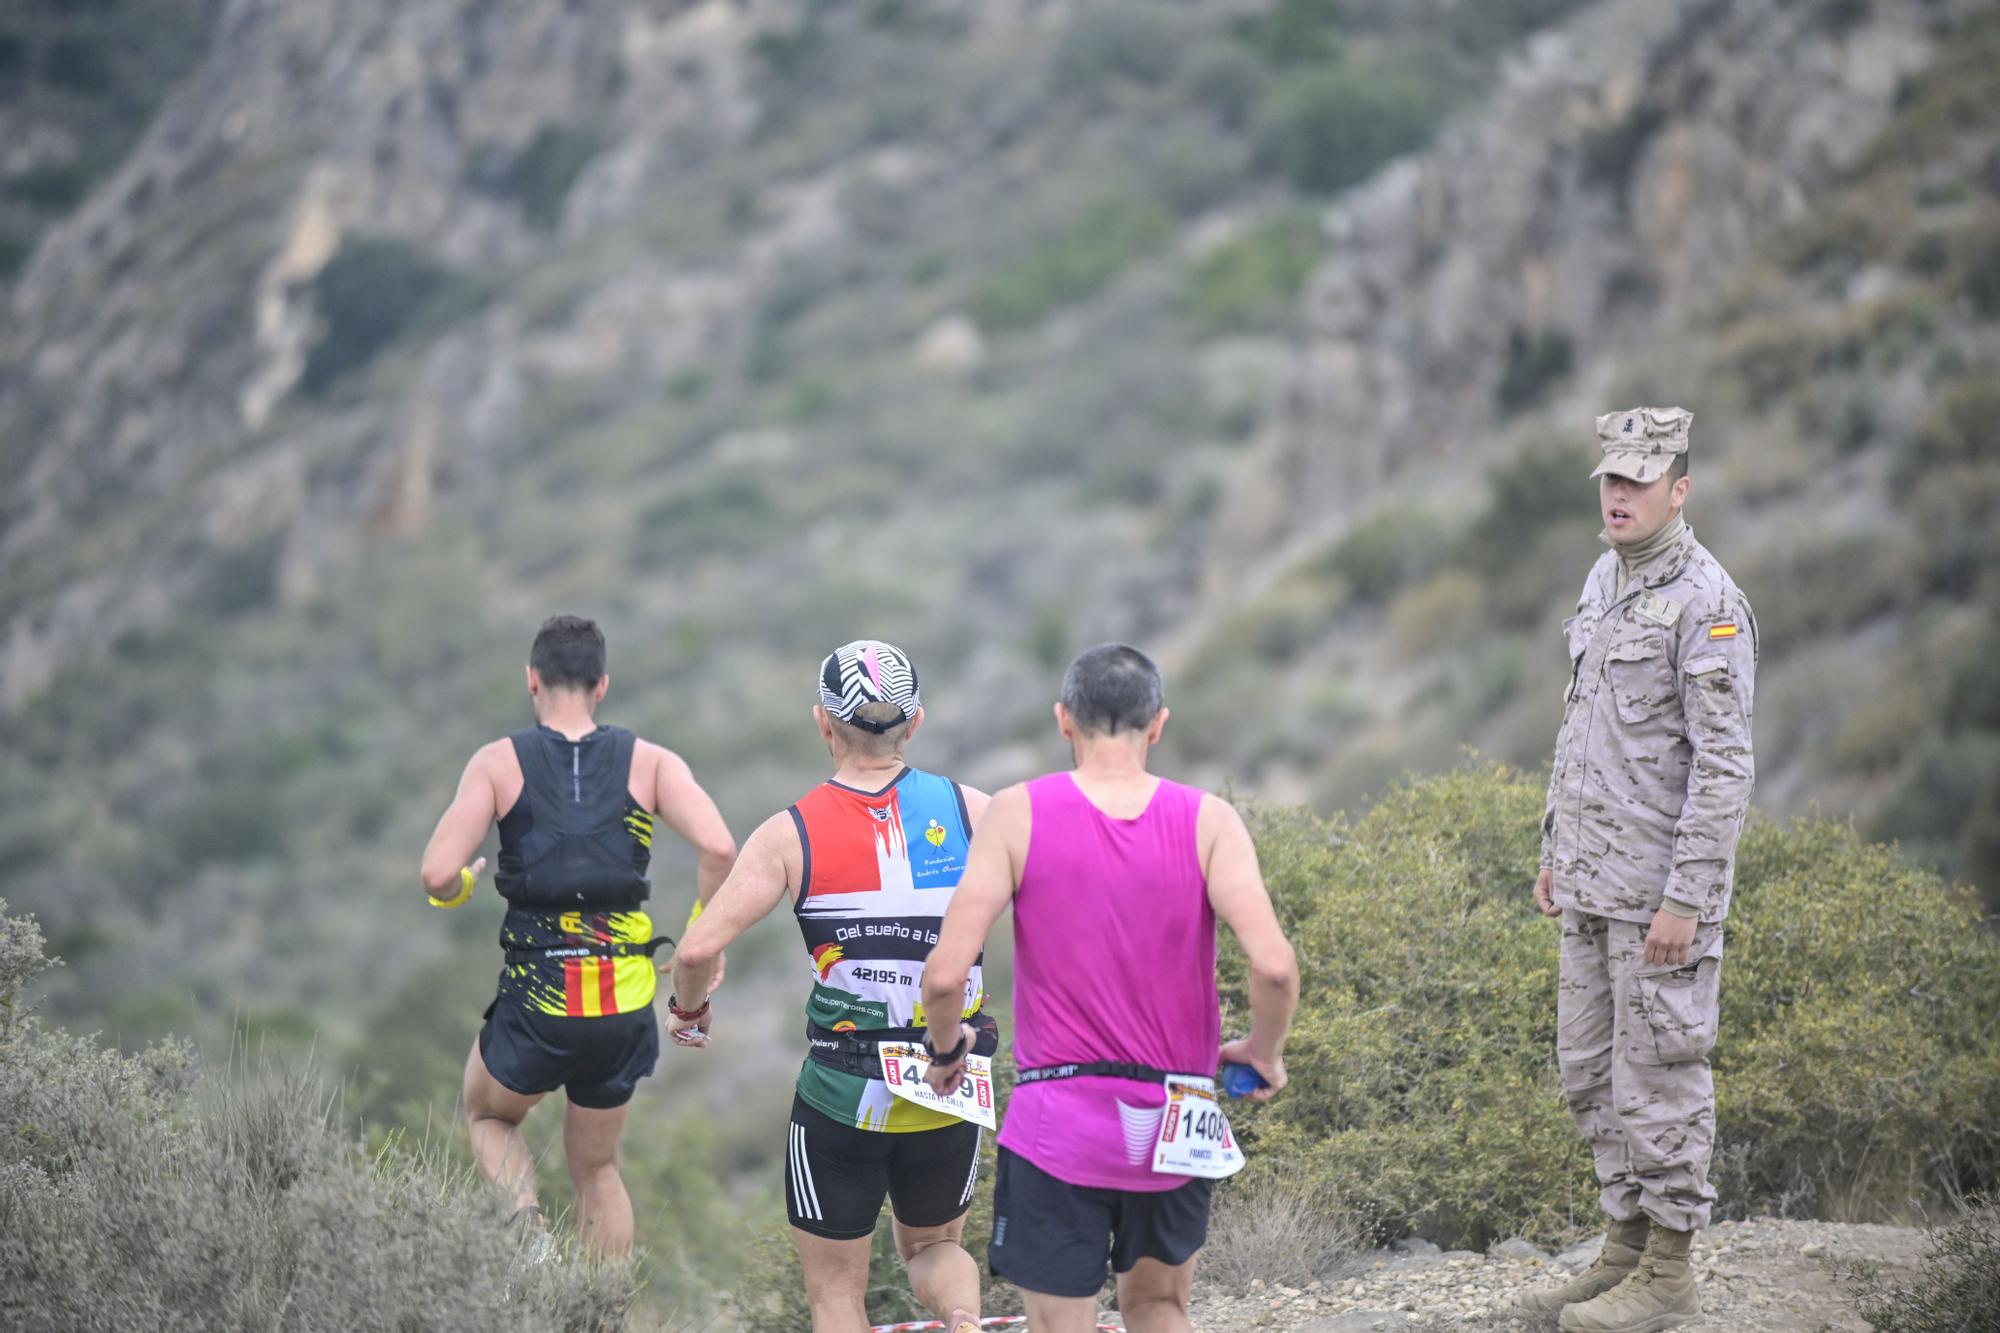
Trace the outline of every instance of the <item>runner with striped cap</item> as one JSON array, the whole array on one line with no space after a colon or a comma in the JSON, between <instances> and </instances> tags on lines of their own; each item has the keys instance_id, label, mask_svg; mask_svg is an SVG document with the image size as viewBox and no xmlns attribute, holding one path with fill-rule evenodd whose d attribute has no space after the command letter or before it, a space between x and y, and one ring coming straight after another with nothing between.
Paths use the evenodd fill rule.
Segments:
<instances>
[{"instance_id":1,"label":"runner with striped cap","mask_svg":"<svg viewBox=\"0 0 2000 1333\"><path fill-rule=\"evenodd\" d=\"M954 1333L977 1333L980 1272L959 1241L976 1182L980 1126L910 1098L921 1077L904 1076L892 1047L922 1043L926 1019L920 988L923 964L963 871L972 828L988 802L986 794L905 764L904 751L924 720L916 668L904 652L878 640L856 640L827 655L819 669L814 719L834 763L832 777L762 824L747 840L734 870L680 945L673 966L675 996L705 997L713 964L728 944L789 896L802 934L811 985L806 1005L807 1056L800 1070L788 1131L785 1191L816 1333L867 1333L865 1298L871 1238L886 1196L913 1292ZM974 1054L991 1055L998 1029L983 1013L983 983L976 958L952 1009L975 1029ZM714 1039L710 1004L685 1007L671 999L668 1032L677 1045L699 1049Z\"/></svg>"}]
</instances>

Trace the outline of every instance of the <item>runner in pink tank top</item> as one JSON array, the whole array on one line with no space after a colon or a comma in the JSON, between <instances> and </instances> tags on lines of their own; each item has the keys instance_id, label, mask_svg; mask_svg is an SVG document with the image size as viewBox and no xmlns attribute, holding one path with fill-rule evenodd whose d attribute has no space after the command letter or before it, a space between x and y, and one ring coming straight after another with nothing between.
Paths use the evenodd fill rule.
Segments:
<instances>
[{"instance_id":1,"label":"runner in pink tank top","mask_svg":"<svg viewBox=\"0 0 2000 1333\"><path fill-rule=\"evenodd\" d=\"M1229 1169L1219 1153L1203 1161L1162 1130L1197 1112L1210 1124L1217 1060L1250 1064L1268 1083L1251 1096L1265 1100L1285 1085L1282 1051L1298 992L1296 963L1266 895L1248 830L1226 801L1148 773L1145 759L1168 721L1157 667L1134 648L1108 644L1084 654L1066 672L1055 718L1077 761L1073 772L1049 775L997 794L968 851L967 866L924 970L932 1085L949 1092L963 1079L971 1031L951 1016L988 931L1011 901L1015 909L1017 1084L1002 1121L989 1265L1021 1287L1032 1333L1087 1329L1107 1268L1117 1274L1119 1306L1135 1330L1183 1332L1195 1255L1205 1239L1212 1179ZM1214 970L1217 917L1228 923L1250 959L1252 1031L1247 1039L1221 1044ZM1179 1100L1169 1112L1169 1079Z\"/></svg>"},{"instance_id":2,"label":"runner in pink tank top","mask_svg":"<svg viewBox=\"0 0 2000 1333\"><path fill-rule=\"evenodd\" d=\"M1016 1065L1025 1070L1079 1063L1126 1061L1167 1071L1213 1076L1219 1047L1219 1007L1214 988L1216 923L1199 857L1196 826L1204 792L1162 778L1136 819L1112 819L1091 802L1068 772L1026 783L1032 817L1028 849L1015 899ZM1187 1179L1152 1171L1153 1150L1165 1098L1160 1082L1089 1076L1017 1086L998 1143L1075 1186L1154 1192L1177 1188Z\"/></svg>"}]
</instances>

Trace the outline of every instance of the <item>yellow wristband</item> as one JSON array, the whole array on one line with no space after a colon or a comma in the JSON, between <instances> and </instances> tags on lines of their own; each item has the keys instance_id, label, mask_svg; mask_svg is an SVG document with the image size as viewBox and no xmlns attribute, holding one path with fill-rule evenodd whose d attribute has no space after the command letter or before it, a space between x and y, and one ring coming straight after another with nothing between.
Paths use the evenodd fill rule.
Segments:
<instances>
[{"instance_id":1,"label":"yellow wristband","mask_svg":"<svg viewBox=\"0 0 2000 1333\"><path fill-rule=\"evenodd\" d=\"M704 905L701 900L697 898L688 917L684 932L691 930L696 921L700 918L704 909Z\"/></svg>"},{"instance_id":2,"label":"yellow wristband","mask_svg":"<svg viewBox=\"0 0 2000 1333\"><path fill-rule=\"evenodd\" d=\"M475 878L470 867L462 867L460 873L460 886L456 894L449 898L441 898L434 895L429 896L432 905L441 909L453 909L461 906L471 899L475 884Z\"/></svg>"}]
</instances>

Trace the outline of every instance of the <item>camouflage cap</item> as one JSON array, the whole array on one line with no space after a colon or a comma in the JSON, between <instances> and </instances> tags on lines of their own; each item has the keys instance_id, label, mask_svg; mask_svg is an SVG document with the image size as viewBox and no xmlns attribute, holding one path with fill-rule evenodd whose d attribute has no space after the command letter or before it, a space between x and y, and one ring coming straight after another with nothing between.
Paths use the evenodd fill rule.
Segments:
<instances>
[{"instance_id":1,"label":"camouflage cap","mask_svg":"<svg viewBox=\"0 0 2000 1333\"><path fill-rule=\"evenodd\" d=\"M1596 430L1605 457L1591 475L1595 477L1608 474L1627 478L1644 486L1665 475L1675 458L1687 453L1693 414L1684 409L1639 407L1620 412L1613 412L1597 417Z\"/></svg>"}]
</instances>

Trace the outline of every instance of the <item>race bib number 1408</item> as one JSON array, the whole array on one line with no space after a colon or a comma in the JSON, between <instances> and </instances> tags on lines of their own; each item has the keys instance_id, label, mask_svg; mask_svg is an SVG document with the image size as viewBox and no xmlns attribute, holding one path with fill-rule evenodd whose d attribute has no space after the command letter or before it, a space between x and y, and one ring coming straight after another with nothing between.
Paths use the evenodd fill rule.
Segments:
<instances>
[{"instance_id":1,"label":"race bib number 1408","mask_svg":"<svg viewBox=\"0 0 2000 1333\"><path fill-rule=\"evenodd\" d=\"M1219 1101L1213 1080L1169 1075L1164 1084L1167 1097L1153 1159L1153 1172L1216 1179L1230 1177L1242 1169L1246 1160L1231 1131Z\"/></svg>"}]
</instances>

